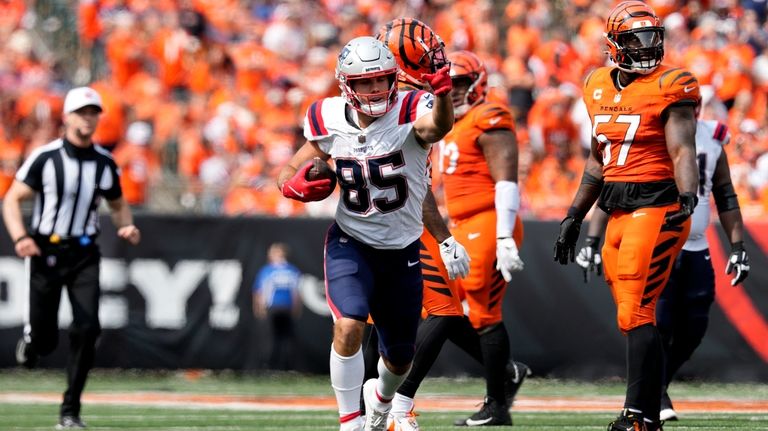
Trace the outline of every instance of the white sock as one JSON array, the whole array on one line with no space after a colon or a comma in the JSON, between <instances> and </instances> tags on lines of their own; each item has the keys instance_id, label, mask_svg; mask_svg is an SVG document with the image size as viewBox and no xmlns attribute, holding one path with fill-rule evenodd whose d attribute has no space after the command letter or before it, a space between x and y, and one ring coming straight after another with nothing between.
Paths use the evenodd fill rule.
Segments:
<instances>
[{"instance_id":1,"label":"white sock","mask_svg":"<svg viewBox=\"0 0 768 431\"><path fill-rule=\"evenodd\" d=\"M411 398L406 396L399 393L396 393L392 401L392 407L389 413L396 417L403 417L413 409L414 405L414 400Z\"/></svg>"},{"instance_id":2,"label":"white sock","mask_svg":"<svg viewBox=\"0 0 768 431\"><path fill-rule=\"evenodd\" d=\"M364 377L364 361L361 348L354 355L347 357L339 355L332 346L330 357L330 375L332 387L335 393L340 417L342 418L349 417L349 415L360 411L360 398L362 382Z\"/></svg>"},{"instance_id":3,"label":"white sock","mask_svg":"<svg viewBox=\"0 0 768 431\"><path fill-rule=\"evenodd\" d=\"M377 380L377 393L382 403L387 403L392 400L396 392L396 391L407 376L410 369L401 375L397 375L391 372L386 366L383 359L380 356L377 366L379 377Z\"/></svg>"}]
</instances>

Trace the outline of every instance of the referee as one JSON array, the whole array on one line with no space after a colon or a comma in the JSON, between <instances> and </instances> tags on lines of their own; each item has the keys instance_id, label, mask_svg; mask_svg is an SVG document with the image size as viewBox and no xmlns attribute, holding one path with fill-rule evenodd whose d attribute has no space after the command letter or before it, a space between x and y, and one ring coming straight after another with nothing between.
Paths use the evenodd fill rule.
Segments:
<instances>
[{"instance_id":1,"label":"referee","mask_svg":"<svg viewBox=\"0 0 768 431\"><path fill-rule=\"evenodd\" d=\"M69 330L70 347L66 390L63 397L57 429L86 428L80 418L81 394L94 359L95 343L100 332L98 314L100 289L99 282L100 252L95 240L99 232L98 209L102 198L106 199L119 237L135 245L140 241L140 232L133 222L131 212L122 195L117 167L109 152L94 144L91 140L99 121L102 105L100 95L89 87L80 87L70 90L66 95L63 112L64 136L35 150L19 169L3 203L3 218L18 256L26 259L29 270L29 304L23 336L17 347L17 361L28 368L33 367L38 357L51 353L58 344L58 310L63 287L67 286L67 294L72 307L73 320ZM27 230L23 222L20 201L35 198L31 228Z\"/></svg>"}]
</instances>

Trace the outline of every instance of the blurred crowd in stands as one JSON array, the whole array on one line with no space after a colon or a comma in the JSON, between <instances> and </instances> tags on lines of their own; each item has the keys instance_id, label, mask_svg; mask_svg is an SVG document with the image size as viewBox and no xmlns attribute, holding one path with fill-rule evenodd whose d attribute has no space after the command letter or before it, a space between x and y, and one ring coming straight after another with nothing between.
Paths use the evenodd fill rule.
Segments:
<instances>
[{"instance_id":1,"label":"blurred crowd in stands","mask_svg":"<svg viewBox=\"0 0 768 431\"><path fill-rule=\"evenodd\" d=\"M383 23L400 16L417 17L431 26L444 39L448 51L468 48L483 58L490 73L491 98L508 102L516 116L521 152L522 215L527 218L561 219L577 186L589 144L590 128L580 95L583 77L593 68L606 64L603 39L604 21L613 0L544 1L540 0L316 0L84 0L68 2L77 25L78 49L65 55L46 49L45 17L35 15L34 0L0 0L0 117L0 196L7 189L19 164L30 151L59 135L63 94L73 85L90 85L101 93L106 108L95 140L113 151L122 170L125 194L131 204L152 211L194 211L209 214L332 215L335 200L305 206L281 197L274 180L277 172L301 142L304 111L313 100L339 93L333 70L340 47L352 37L374 34ZM666 63L684 66L698 77L704 97L703 117L727 123L733 139L726 149L743 212L748 219L768 215L768 29L765 0L649 0L666 25Z\"/></svg>"}]
</instances>

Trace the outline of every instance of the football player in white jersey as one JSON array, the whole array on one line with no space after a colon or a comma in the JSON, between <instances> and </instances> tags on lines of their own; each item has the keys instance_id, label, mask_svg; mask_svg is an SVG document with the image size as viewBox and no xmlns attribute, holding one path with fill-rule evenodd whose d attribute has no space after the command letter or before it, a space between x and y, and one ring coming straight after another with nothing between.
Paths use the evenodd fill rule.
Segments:
<instances>
[{"instance_id":1,"label":"football player in white jersey","mask_svg":"<svg viewBox=\"0 0 768 431\"><path fill-rule=\"evenodd\" d=\"M725 268L726 274L734 274L730 285L735 286L747 277L750 269L748 256L744 248L743 239L744 228L736 193L732 185L727 157L722 147L730 141L730 134L726 126L716 121L698 119L695 141L700 182L698 193L698 203L692 216L692 224L689 236L675 263L668 283L658 300L656 317L666 356L660 420L676 420L677 416L666 389L678 370L691 356L702 340L707 328L709 310L715 295L715 278L705 233L710 221L710 195L713 196L722 227L731 243L731 252ZM599 246L608 215L599 208L595 208L589 227L585 245L578 254L576 261L584 271L584 280L588 280L590 272L595 271L600 275L602 262Z\"/></svg>"},{"instance_id":2,"label":"football player in white jersey","mask_svg":"<svg viewBox=\"0 0 768 431\"><path fill-rule=\"evenodd\" d=\"M308 110L304 126L306 142L279 173L278 184L284 196L306 202L327 197L331 186L329 179L308 181L306 175L312 158L333 159L341 194L334 224L329 228L325 246L325 272L328 302L334 317L334 332L330 363L331 383L336 395L342 430L384 430L395 391L408 373L415 350L415 338L421 311L422 277L419 262L419 238L423 230L422 205L429 188L427 160L432 143L439 141L452 129L454 119L448 66L423 77L432 87L432 94L424 91L399 92L397 85L398 66L391 51L374 37L357 37L344 46L338 58L336 72L342 95L316 101ZM378 367L379 377L363 384L366 413L364 428L359 405L360 390L364 369L361 347L365 323L369 313L375 323L381 355ZM455 247L452 256L459 276L468 272L468 259L462 247Z\"/></svg>"}]
</instances>

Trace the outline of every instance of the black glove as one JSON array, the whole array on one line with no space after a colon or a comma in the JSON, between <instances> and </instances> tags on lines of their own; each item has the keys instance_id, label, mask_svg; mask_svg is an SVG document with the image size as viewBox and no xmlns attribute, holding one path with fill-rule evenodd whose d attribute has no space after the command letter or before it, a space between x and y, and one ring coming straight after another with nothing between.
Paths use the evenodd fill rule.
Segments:
<instances>
[{"instance_id":1,"label":"black glove","mask_svg":"<svg viewBox=\"0 0 768 431\"><path fill-rule=\"evenodd\" d=\"M731 285L735 286L747 278L750 268L748 255L744 249L743 242L738 242L731 244L731 252L726 267L726 274L729 275L735 270L735 276L731 281Z\"/></svg>"},{"instance_id":2,"label":"black glove","mask_svg":"<svg viewBox=\"0 0 768 431\"><path fill-rule=\"evenodd\" d=\"M576 219L572 216L568 216L561 222L559 235L554 248L554 260L563 265L567 265L569 261L574 262L576 244L578 240L582 221Z\"/></svg>"},{"instance_id":3,"label":"black glove","mask_svg":"<svg viewBox=\"0 0 768 431\"><path fill-rule=\"evenodd\" d=\"M665 223L669 225L679 225L689 218L693 213L698 202L698 198L695 193L689 192L680 194L678 200L681 206L679 210L666 216Z\"/></svg>"}]
</instances>

